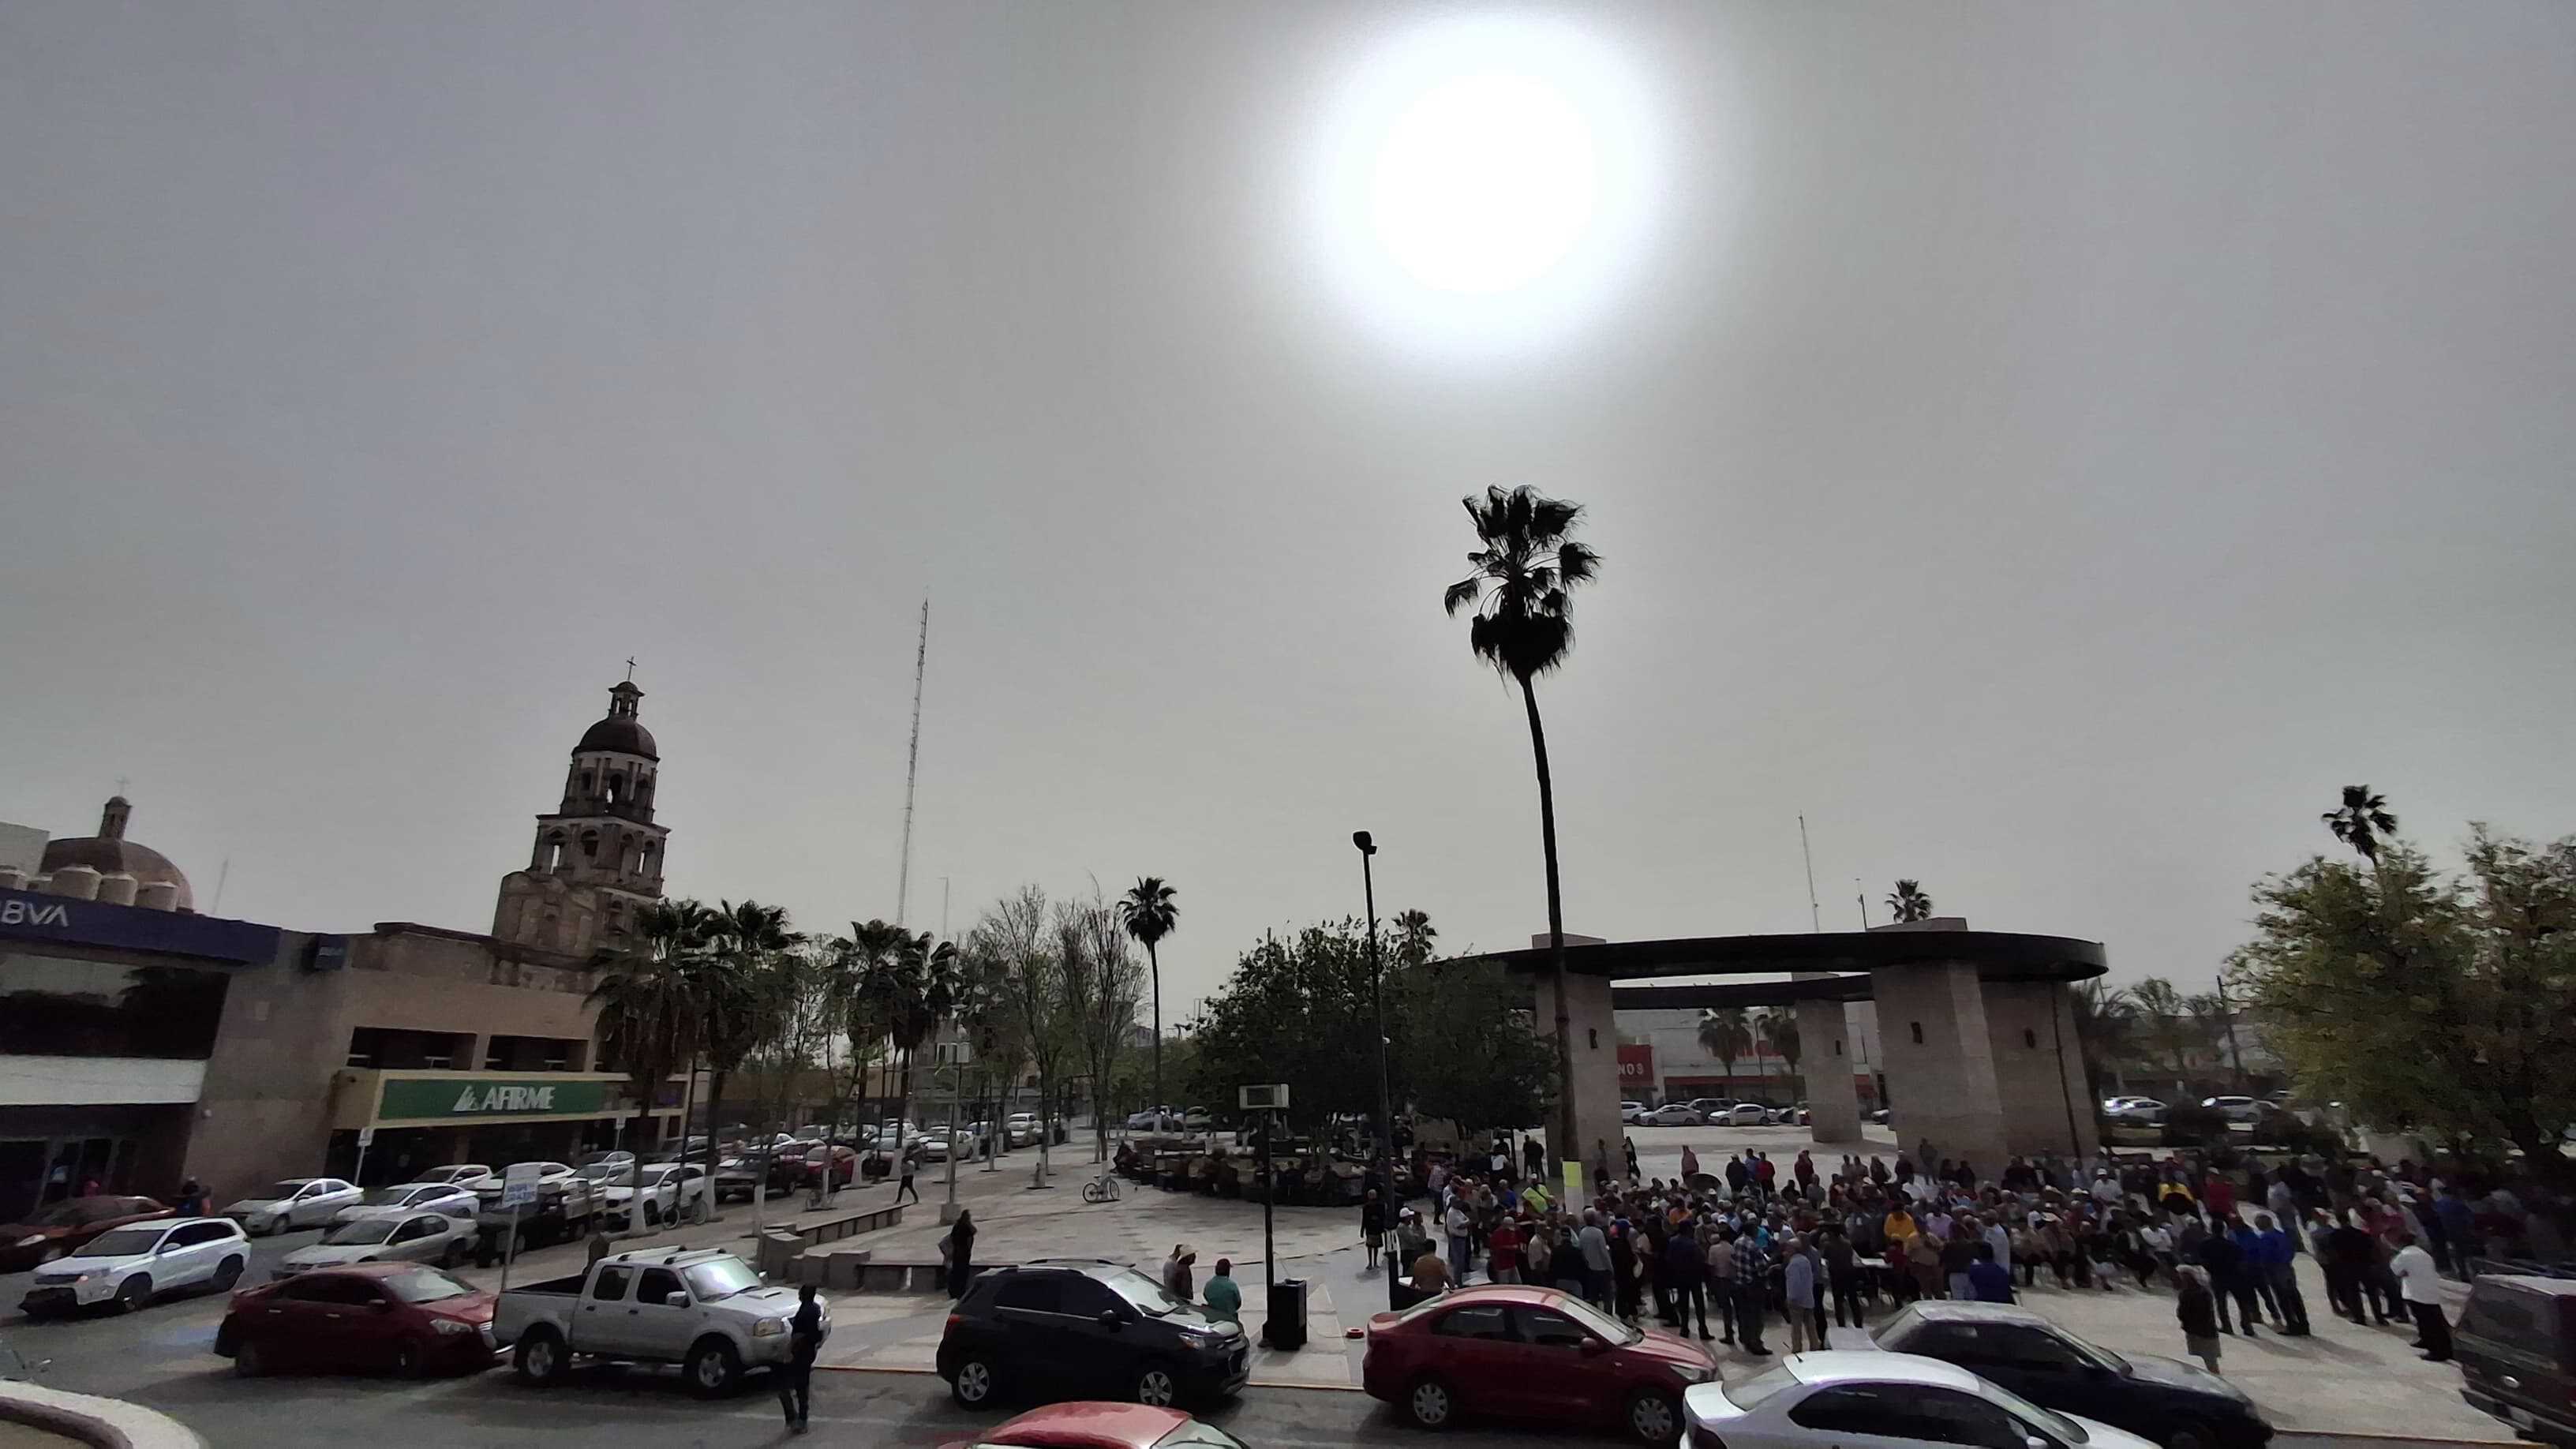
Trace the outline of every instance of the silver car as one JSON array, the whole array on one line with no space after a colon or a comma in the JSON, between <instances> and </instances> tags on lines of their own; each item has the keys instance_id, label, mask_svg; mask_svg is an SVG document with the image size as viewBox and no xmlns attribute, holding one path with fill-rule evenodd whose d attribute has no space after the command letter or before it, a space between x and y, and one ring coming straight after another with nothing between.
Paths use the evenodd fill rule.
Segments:
<instances>
[{"instance_id":1,"label":"silver car","mask_svg":"<svg viewBox=\"0 0 2576 1449\"><path fill-rule=\"evenodd\" d=\"M405 1261L451 1267L470 1253L477 1229L472 1221L426 1211L407 1216L364 1219L335 1227L318 1243L291 1253L272 1269L272 1277L281 1281L306 1271L372 1261Z\"/></svg>"},{"instance_id":2,"label":"silver car","mask_svg":"<svg viewBox=\"0 0 2576 1449\"><path fill-rule=\"evenodd\" d=\"M338 1178L287 1179L225 1207L221 1215L238 1222L249 1235L257 1236L326 1224L343 1208L358 1204L364 1194L354 1185Z\"/></svg>"},{"instance_id":3,"label":"silver car","mask_svg":"<svg viewBox=\"0 0 2576 1449\"><path fill-rule=\"evenodd\" d=\"M493 1168L483 1164L457 1164L428 1169L417 1174L414 1180L423 1183L444 1183L470 1188L485 1180L496 1177Z\"/></svg>"},{"instance_id":4,"label":"silver car","mask_svg":"<svg viewBox=\"0 0 2576 1449\"><path fill-rule=\"evenodd\" d=\"M472 1219L477 1211L477 1199L471 1187L424 1181L369 1190L358 1204L341 1209L332 1219L333 1226L374 1218L407 1216L420 1212L436 1212L453 1218Z\"/></svg>"}]
</instances>

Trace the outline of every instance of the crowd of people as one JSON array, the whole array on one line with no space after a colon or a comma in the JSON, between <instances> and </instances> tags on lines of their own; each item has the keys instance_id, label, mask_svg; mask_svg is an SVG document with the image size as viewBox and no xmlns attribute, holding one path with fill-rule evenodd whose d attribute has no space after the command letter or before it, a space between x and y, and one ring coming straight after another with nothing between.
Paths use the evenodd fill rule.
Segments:
<instances>
[{"instance_id":1,"label":"crowd of people","mask_svg":"<svg viewBox=\"0 0 2576 1449\"><path fill-rule=\"evenodd\" d=\"M1428 1201L1392 1203L1372 1185L1360 1211L1369 1259L1402 1271L1417 1295L1485 1279L1557 1286L1633 1323L1650 1313L1665 1327L1767 1356L1766 1322L1783 1322L1791 1352L1824 1345L1829 1310L1836 1326L1860 1326L1878 1306L1941 1298L2007 1302L2044 1280L2063 1290L2171 1290L2187 1350L2216 1370L2222 1337L2272 1330L2307 1337L2313 1323L2293 1265L2303 1252L2317 1259L2332 1312L2356 1324L2411 1323L2423 1358L2446 1362L2452 1351L2438 1284L2442 1274L2465 1275L2473 1259L2561 1258L2563 1205L2403 1161L2393 1168L2305 1159L2267 1167L2235 1153L2013 1158L1992 1178L1925 1143L1894 1157L1847 1155L1823 1167L1804 1149L1783 1169L1761 1150L1743 1150L1709 1173L1687 1147L1678 1178L1641 1178L1630 1142L1614 1175L1608 1143L1595 1143L1592 1192L1561 1201L1534 1141L1516 1155L1500 1140L1486 1154L1412 1164Z\"/></svg>"}]
</instances>

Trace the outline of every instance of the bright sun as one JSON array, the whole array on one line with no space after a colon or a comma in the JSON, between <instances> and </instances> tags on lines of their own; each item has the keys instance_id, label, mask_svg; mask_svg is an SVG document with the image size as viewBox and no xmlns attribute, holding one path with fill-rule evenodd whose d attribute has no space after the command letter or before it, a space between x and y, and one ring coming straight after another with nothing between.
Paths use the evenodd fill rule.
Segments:
<instances>
[{"instance_id":1,"label":"bright sun","mask_svg":"<svg viewBox=\"0 0 2576 1449\"><path fill-rule=\"evenodd\" d=\"M1565 95L1543 80L1509 72L1463 76L1432 87L1392 122L1375 162L1370 208L1377 238L1400 268L1428 287L1451 292L1508 292L1537 280L1572 252L1594 217L1598 170L1591 128Z\"/></svg>"},{"instance_id":2,"label":"bright sun","mask_svg":"<svg viewBox=\"0 0 2576 1449\"><path fill-rule=\"evenodd\" d=\"M1523 355L1601 317L1634 276L1665 187L1647 80L1598 23L1480 11L1412 24L1381 37L1323 92L1309 165L1312 258L1355 322L1402 351L1501 359Z\"/></svg>"}]
</instances>

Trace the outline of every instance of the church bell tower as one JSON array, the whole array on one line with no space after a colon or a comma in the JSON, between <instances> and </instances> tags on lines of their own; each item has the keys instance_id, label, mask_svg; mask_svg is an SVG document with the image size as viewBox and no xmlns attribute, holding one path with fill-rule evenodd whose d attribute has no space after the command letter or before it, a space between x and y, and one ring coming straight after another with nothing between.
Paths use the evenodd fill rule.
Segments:
<instances>
[{"instance_id":1,"label":"church bell tower","mask_svg":"<svg viewBox=\"0 0 2576 1449\"><path fill-rule=\"evenodd\" d=\"M499 942L581 957L624 951L634 939L639 911L662 897L663 855L668 829L653 822L659 763L656 741L638 718L642 692L630 679L611 687L608 714L590 726L571 752L561 801L554 811L538 815L530 864L503 878L492 933Z\"/></svg>"}]
</instances>

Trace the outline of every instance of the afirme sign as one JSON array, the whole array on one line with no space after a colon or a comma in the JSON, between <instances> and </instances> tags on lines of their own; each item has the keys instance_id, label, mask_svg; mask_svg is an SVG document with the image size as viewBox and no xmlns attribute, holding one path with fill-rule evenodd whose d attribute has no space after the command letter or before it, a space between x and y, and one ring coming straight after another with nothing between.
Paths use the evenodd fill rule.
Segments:
<instances>
[{"instance_id":1,"label":"afirme sign","mask_svg":"<svg viewBox=\"0 0 2576 1449\"><path fill-rule=\"evenodd\" d=\"M191 914L76 900L25 891L0 890L0 938L81 944L240 963L265 963L276 959L281 934L276 928Z\"/></svg>"},{"instance_id":2,"label":"afirme sign","mask_svg":"<svg viewBox=\"0 0 2576 1449\"><path fill-rule=\"evenodd\" d=\"M428 1119L469 1119L604 1114L616 1104L618 1083L595 1081L549 1081L540 1077L451 1079L390 1078L382 1081L377 1116L380 1121L410 1121Z\"/></svg>"}]
</instances>

